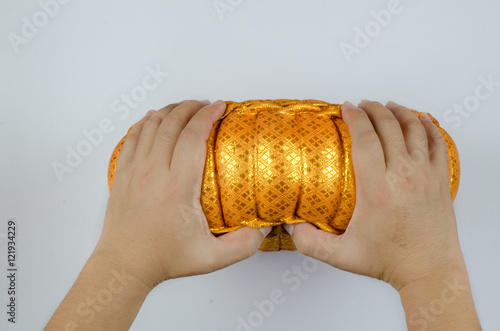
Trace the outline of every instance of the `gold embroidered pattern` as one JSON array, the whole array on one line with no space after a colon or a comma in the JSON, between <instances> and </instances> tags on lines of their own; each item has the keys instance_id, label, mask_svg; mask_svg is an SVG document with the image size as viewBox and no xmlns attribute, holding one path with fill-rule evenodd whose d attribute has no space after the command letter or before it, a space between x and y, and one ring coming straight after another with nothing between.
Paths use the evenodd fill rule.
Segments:
<instances>
[{"instance_id":1,"label":"gold embroidered pattern","mask_svg":"<svg viewBox=\"0 0 500 331\"><path fill-rule=\"evenodd\" d=\"M252 100L239 103L227 101L227 108L222 118L214 125L207 143L207 153L201 191L201 205L213 234L220 234L232 231L244 226L259 228L273 226L272 230L259 249L267 251L296 249L291 238L281 225L308 222L330 233L342 234L347 227L355 206L355 181L351 155L351 140L347 126L341 118L340 105L313 100ZM457 193L460 177L458 152L452 139L443 129L439 128L447 143L449 159L450 190L453 200ZM111 189L119 152L125 140L126 135L116 147L111 158L108 171L108 182ZM439 126L439 122L430 116L433 122Z\"/></svg>"}]
</instances>

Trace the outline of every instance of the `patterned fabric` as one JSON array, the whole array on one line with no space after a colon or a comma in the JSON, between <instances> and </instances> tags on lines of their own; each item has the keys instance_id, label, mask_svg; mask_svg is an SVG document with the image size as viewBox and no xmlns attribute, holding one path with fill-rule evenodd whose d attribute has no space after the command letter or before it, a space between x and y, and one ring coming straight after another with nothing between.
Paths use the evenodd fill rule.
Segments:
<instances>
[{"instance_id":1,"label":"patterned fabric","mask_svg":"<svg viewBox=\"0 0 500 331\"><path fill-rule=\"evenodd\" d=\"M215 234L227 233L244 226L259 228L273 226L271 233L266 237L260 249L266 251L295 250L294 242L280 224L311 223L325 231L340 234L346 230L355 206L355 181L351 155L351 140L347 126L341 118L340 105L313 100L252 100L239 103L227 102L227 109L223 116L213 127L207 143L207 153L201 191L201 205L211 231ZM453 200L457 193L460 176L460 167L457 149L452 139L443 129L439 128L446 141L449 153L450 190ZM111 189L119 152L126 135L116 147L111 158L108 173L108 182ZM439 126L438 122L431 117L432 121Z\"/></svg>"}]
</instances>

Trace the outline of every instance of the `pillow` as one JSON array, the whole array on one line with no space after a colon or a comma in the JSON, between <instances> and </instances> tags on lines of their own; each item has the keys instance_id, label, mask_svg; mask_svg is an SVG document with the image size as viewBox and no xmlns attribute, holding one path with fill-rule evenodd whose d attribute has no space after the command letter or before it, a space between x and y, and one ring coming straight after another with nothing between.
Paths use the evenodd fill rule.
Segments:
<instances>
[{"instance_id":1,"label":"pillow","mask_svg":"<svg viewBox=\"0 0 500 331\"><path fill-rule=\"evenodd\" d=\"M228 101L225 113L214 125L207 142L207 153L201 190L201 205L211 231L216 235L233 231L244 226L259 228L273 226L272 230L261 245L260 251L296 250L290 235L280 225L308 222L327 232L341 234L346 230L355 206L355 180L351 156L351 141L348 129L341 116L340 105L314 100L282 100L252 100L238 103ZM449 154L448 171L450 179L450 193L453 200L457 193L460 176L460 166L457 148L448 133L440 127L437 121L430 115L432 121L437 125L446 142ZM108 182L110 191L120 150L126 136L117 144L110 161L108 171ZM421 113L413 111L419 118Z\"/></svg>"}]
</instances>

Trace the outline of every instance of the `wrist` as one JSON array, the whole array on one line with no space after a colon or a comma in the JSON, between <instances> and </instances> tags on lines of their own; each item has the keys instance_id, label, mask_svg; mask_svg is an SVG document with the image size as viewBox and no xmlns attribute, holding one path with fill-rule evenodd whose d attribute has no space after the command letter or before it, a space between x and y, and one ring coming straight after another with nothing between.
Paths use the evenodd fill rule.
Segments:
<instances>
[{"instance_id":1,"label":"wrist","mask_svg":"<svg viewBox=\"0 0 500 331\"><path fill-rule=\"evenodd\" d=\"M409 330L434 329L457 329L459 327L471 330L480 330L480 326L475 309L473 301L467 272L464 266L455 266L450 268L444 268L412 282L399 289L399 294L404 308Z\"/></svg>"},{"instance_id":2,"label":"wrist","mask_svg":"<svg viewBox=\"0 0 500 331\"><path fill-rule=\"evenodd\" d=\"M131 285L130 289L140 297L146 297L149 293L157 284L154 284L144 276L145 267L133 261L128 253L118 249L114 249L110 246L99 243L90 257L89 261L93 266L94 269L105 269L107 275L111 274L116 278ZM122 276L118 276L119 273Z\"/></svg>"},{"instance_id":3,"label":"wrist","mask_svg":"<svg viewBox=\"0 0 500 331\"><path fill-rule=\"evenodd\" d=\"M142 282L148 287L150 291L160 283L168 279L163 261L159 261L145 244L130 236L114 232L104 231L93 253L101 259L106 260L110 263L119 265L127 269L129 273Z\"/></svg>"},{"instance_id":4,"label":"wrist","mask_svg":"<svg viewBox=\"0 0 500 331\"><path fill-rule=\"evenodd\" d=\"M414 280L406 284L397 290L401 298L418 294L425 297L439 292L439 290L445 290L445 292L451 289L454 294L459 295L458 292L470 287L467 273L465 269L458 266L453 267L447 267L440 270L436 270L420 278ZM449 284L456 284L454 287Z\"/></svg>"},{"instance_id":5,"label":"wrist","mask_svg":"<svg viewBox=\"0 0 500 331\"><path fill-rule=\"evenodd\" d=\"M45 330L59 330L102 329L111 330L128 329L132 323L140 308L150 291L150 288L137 278L120 262L112 259L101 251L96 249L85 265L73 286L47 325Z\"/></svg>"},{"instance_id":6,"label":"wrist","mask_svg":"<svg viewBox=\"0 0 500 331\"><path fill-rule=\"evenodd\" d=\"M430 252L417 252L407 257L395 267L385 280L387 282L398 291L413 283L426 283L431 280L445 277L450 274L463 273L467 274L466 267L460 247L458 243L452 244L447 247L434 248L434 253ZM436 254L437 251L441 254Z\"/></svg>"}]
</instances>

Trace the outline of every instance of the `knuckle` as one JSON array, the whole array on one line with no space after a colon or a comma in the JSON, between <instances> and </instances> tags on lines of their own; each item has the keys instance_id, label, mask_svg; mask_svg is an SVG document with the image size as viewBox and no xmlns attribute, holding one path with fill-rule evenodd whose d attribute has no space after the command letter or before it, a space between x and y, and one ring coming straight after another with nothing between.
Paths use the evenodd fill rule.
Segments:
<instances>
[{"instance_id":1,"label":"knuckle","mask_svg":"<svg viewBox=\"0 0 500 331\"><path fill-rule=\"evenodd\" d=\"M261 238L256 231L242 231L241 237L241 241L243 244L243 248L240 252L242 258L245 259L252 256L253 255L257 252L260 246L262 241Z\"/></svg>"},{"instance_id":2,"label":"knuckle","mask_svg":"<svg viewBox=\"0 0 500 331\"><path fill-rule=\"evenodd\" d=\"M441 133L437 130L431 135L432 139L432 143L436 149L441 151L442 153L447 155L448 153L448 146L444 138Z\"/></svg>"},{"instance_id":3,"label":"knuckle","mask_svg":"<svg viewBox=\"0 0 500 331\"><path fill-rule=\"evenodd\" d=\"M169 114L171 112L172 108L170 108L170 105L157 111L151 118L155 117L163 119L161 118L163 118Z\"/></svg>"},{"instance_id":4,"label":"knuckle","mask_svg":"<svg viewBox=\"0 0 500 331\"><path fill-rule=\"evenodd\" d=\"M166 106L158 110L159 111L155 112L163 117L167 115L174 109L180 105L180 104L178 101L177 103L173 103Z\"/></svg>"},{"instance_id":5,"label":"knuckle","mask_svg":"<svg viewBox=\"0 0 500 331\"><path fill-rule=\"evenodd\" d=\"M403 125L409 130L421 131L423 134L424 130L424 129L421 122L415 117L416 118L407 119L409 120L404 121Z\"/></svg>"},{"instance_id":6,"label":"knuckle","mask_svg":"<svg viewBox=\"0 0 500 331\"><path fill-rule=\"evenodd\" d=\"M145 168L147 169L136 169L133 173L132 177L130 179L131 184L131 188L132 188L137 191L142 193L146 192L149 187L152 180L153 180L154 174L153 169L149 168Z\"/></svg>"},{"instance_id":7,"label":"knuckle","mask_svg":"<svg viewBox=\"0 0 500 331\"><path fill-rule=\"evenodd\" d=\"M158 114L155 114L149 118L144 124L144 126L149 127L156 127L160 125L162 121L162 120L161 116L155 116Z\"/></svg>"},{"instance_id":8,"label":"knuckle","mask_svg":"<svg viewBox=\"0 0 500 331\"><path fill-rule=\"evenodd\" d=\"M207 254L206 261L207 266L210 270L214 270L217 268L217 264L218 260L216 254L213 253Z\"/></svg>"},{"instance_id":9,"label":"knuckle","mask_svg":"<svg viewBox=\"0 0 500 331\"><path fill-rule=\"evenodd\" d=\"M363 144L364 145L372 145L376 143L379 139L378 136L375 131L371 130L363 132L360 134L358 139L359 143Z\"/></svg>"},{"instance_id":10,"label":"knuckle","mask_svg":"<svg viewBox=\"0 0 500 331\"><path fill-rule=\"evenodd\" d=\"M246 243L251 242L251 241L253 238L250 231L245 231L248 230L244 227L241 228L236 231L240 231L241 239L242 242Z\"/></svg>"},{"instance_id":11,"label":"knuckle","mask_svg":"<svg viewBox=\"0 0 500 331\"><path fill-rule=\"evenodd\" d=\"M201 257L200 265L204 266L202 268L201 273L206 274L204 273L209 273L216 270L218 267L218 259L214 251L209 250L204 253Z\"/></svg>"},{"instance_id":12,"label":"knuckle","mask_svg":"<svg viewBox=\"0 0 500 331\"><path fill-rule=\"evenodd\" d=\"M390 185L388 185L384 184L380 180L378 184L373 186L373 192L376 203L378 205L386 206L392 202L392 194ZM405 180L403 176L400 180Z\"/></svg>"},{"instance_id":13,"label":"knuckle","mask_svg":"<svg viewBox=\"0 0 500 331\"><path fill-rule=\"evenodd\" d=\"M428 156L429 145L428 140L426 135L425 134L415 139L416 144L414 148L409 152L409 155L411 159L417 162L423 162Z\"/></svg>"},{"instance_id":14,"label":"knuckle","mask_svg":"<svg viewBox=\"0 0 500 331\"><path fill-rule=\"evenodd\" d=\"M250 247L246 250L244 258L248 258L254 255L258 250L260 246L260 241L257 239L255 238L249 243Z\"/></svg>"},{"instance_id":15,"label":"knuckle","mask_svg":"<svg viewBox=\"0 0 500 331\"><path fill-rule=\"evenodd\" d=\"M298 251L303 254L311 257L314 252L314 250L312 246L312 242L305 237L306 236L302 236L299 238L294 240L295 245Z\"/></svg>"},{"instance_id":16,"label":"knuckle","mask_svg":"<svg viewBox=\"0 0 500 331\"><path fill-rule=\"evenodd\" d=\"M200 133L196 129L189 125L185 127L181 134L183 138L184 139L191 142L197 142L201 140L202 140L201 137Z\"/></svg>"},{"instance_id":17,"label":"knuckle","mask_svg":"<svg viewBox=\"0 0 500 331\"><path fill-rule=\"evenodd\" d=\"M443 144L442 149L441 147L439 151L441 154L441 156L443 160L449 160L449 152L446 146L446 144ZM451 162L449 166L449 167L451 166Z\"/></svg>"},{"instance_id":18,"label":"knuckle","mask_svg":"<svg viewBox=\"0 0 500 331\"><path fill-rule=\"evenodd\" d=\"M409 153L410 162L416 166L418 166L424 164L428 158L428 147L426 139L422 139L420 144L418 144L416 148L412 150L410 154Z\"/></svg>"},{"instance_id":19,"label":"knuckle","mask_svg":"<svg viewBox=\"0 0 500 331\"><path fill-rule=\"evenodd\" d=\"M177 111L172 111L171 113L166 116L163 122L168 126L182 126L182 125L184 121L184 117L182 113Z\"/></svg>"},{"instance_id":20,"label":"knuckle","mask_svg":"<svg viewBox=\"0 0 500 331\"><path fill-rule=\"evenodd\" d=\"M384 118L380 119L380 122L381 126L390 130L394 130L402 128L401 127L399 122L395 117L389 116L385 116Z\"/></svg>"},{"instance_id":21,"label":"knuckle","mask_svg":"<svg viewBox=\"0 0 500 331\"><path fill-rule=\"evenodd\" d=\"M173 124L165 124L167 125L162 125L156 137L157 140L164 144L170 144L175 141L177 137L170 127Z\"/></svg>"},{"instance_id":22,"label":"knuckle","mask_svg":"<svg viewBox=\"0 0 500 331\"><path fill-rule=\"evenodd\" d=\"M363 104L363 106L366 106L371 108L374 107L378 107L383 105L379 102L375 101L368 101Z\"/></svg>"},{"instance_id":23,"label":"knuckle","mask_svg":"<svg viewBox=\"0 0 500 331\"><path fill-rule=\"evenodd\" d=\"M184 105L184 106L193 107L201 107L202 105L203 104L196 100L185 100L180 103Z\"/></svg>"},{"instance_id":24,"label":"knuckle","mask_svg":"<svg viewBox=\"0 0 500 331\"><path fill-rule=\"evenodd\" d=\"M433 130L432 137L434 140L436 144L445 145L446 145L446 143L443 136L440 131L436 128L437 129Z\"/></svg>"},{"instance_id":25,"label":"knuckle","mask_svg":"<svg viewBox=\"0 0 500 331\"><path fill-rule=\"evenodd\" d=\"M373 157L366 161L366 169L369 169L375 171L380 168L385 167L385 161L383 158L379 157Z\"/></svg>"},{"instance_id":26,"label":"knuckle","mask_svg":"<svg viewBox=\"0 0 500 331\"><path fill-rule=\"evenodd\" d=\"M178 103L173 103L169 104L159 110L160 111L166 109L168 109L176 107L176 106L180 104Z\"/></svg>"},{"instance_id":27,"label":"knuckle","mask_svg":"<svg viewBox=\"0 0 500 331\"><path fill-rule=\"evenodd\" d=\"M247 240L251 246L251 248L250 250L252 254L256 252L262 240L262 239L260 231L252 231L247 234Z\"/></svg>"},{"instance_id":28,"label":"knuckle","mask_svg":"<svg viewBox=\"0 0 500 331\"><path fill-rule=\"evenodd\" d=\"M443 153L448 153L448 147L445 141L442 137L437 137L433 139L433 142L435 146L443 151Z\"/></svg>"},{"instance_id":29,"label":"knuckle","mask_svg":"<svg viewBox=\"0 0 500 331\"><path fill-rule=\"evenodd\" d=\"M354 121L370 121L370 120L367 114L364 110L356 108L355 110L354 108L354 113L352 116Z\"/></svg>"},{"instance_id":30,"label":"knuckle","mask_svg":"<svg viewBox=\"0 0 500 331\"><path fill-rule=\"evenodd\" d=\"M140 136L142 127L138 125L136 125L129 133L127 136L126 140L128 141L133 140L137 140L139 137Z\"/></svg>"},{"instance_id":31,"label":"knuckle","mask_svg":"<svg viewBox=\"0 0 500 331\"><path fill-rule=\"evenodd\" d=\"M432 122L427 122L423 124L429 136L433 139L443 138L444 139L441 133L439 128Z\"/></svg>"},{"instance_id":32,"label":"knuckle","mask_svg":"<svg viewBox=\"0 0 500 331\"><path fill-rule=\"evenodd\" d=\"M400 139L399 137L394 136L387 139L387 147L389 152L395 155L399 155L404 156L402 155L407 155L407 149L404 140Z\"/></svg>"},{"instance_id":33,"label":"knuckle","mask_svg":"<svg viewBox=\"0 0 500 331\"><path fill-rule=\"evenodd\" d=\"M262 242L261 238L255 230L255 232L247 231L243 236L243 240L247 245L246 253L249 255L247 257L252 255L257 251L260 246L261 240Z\"/></svg>"},{"instance_id":34,"label":"knuckle","mask_svg":"<svg viewBox=\"0 0 500 331\"><path fill-rule=\"evenodd\" d=\"M405 106L401 105L397 105L399 106L393 107L393 109L401 113L407 113L411 115L409 116L415 116L415 118L416 118L415 114L411 113L413 112Z\"/></svg>"}]
</instances>

